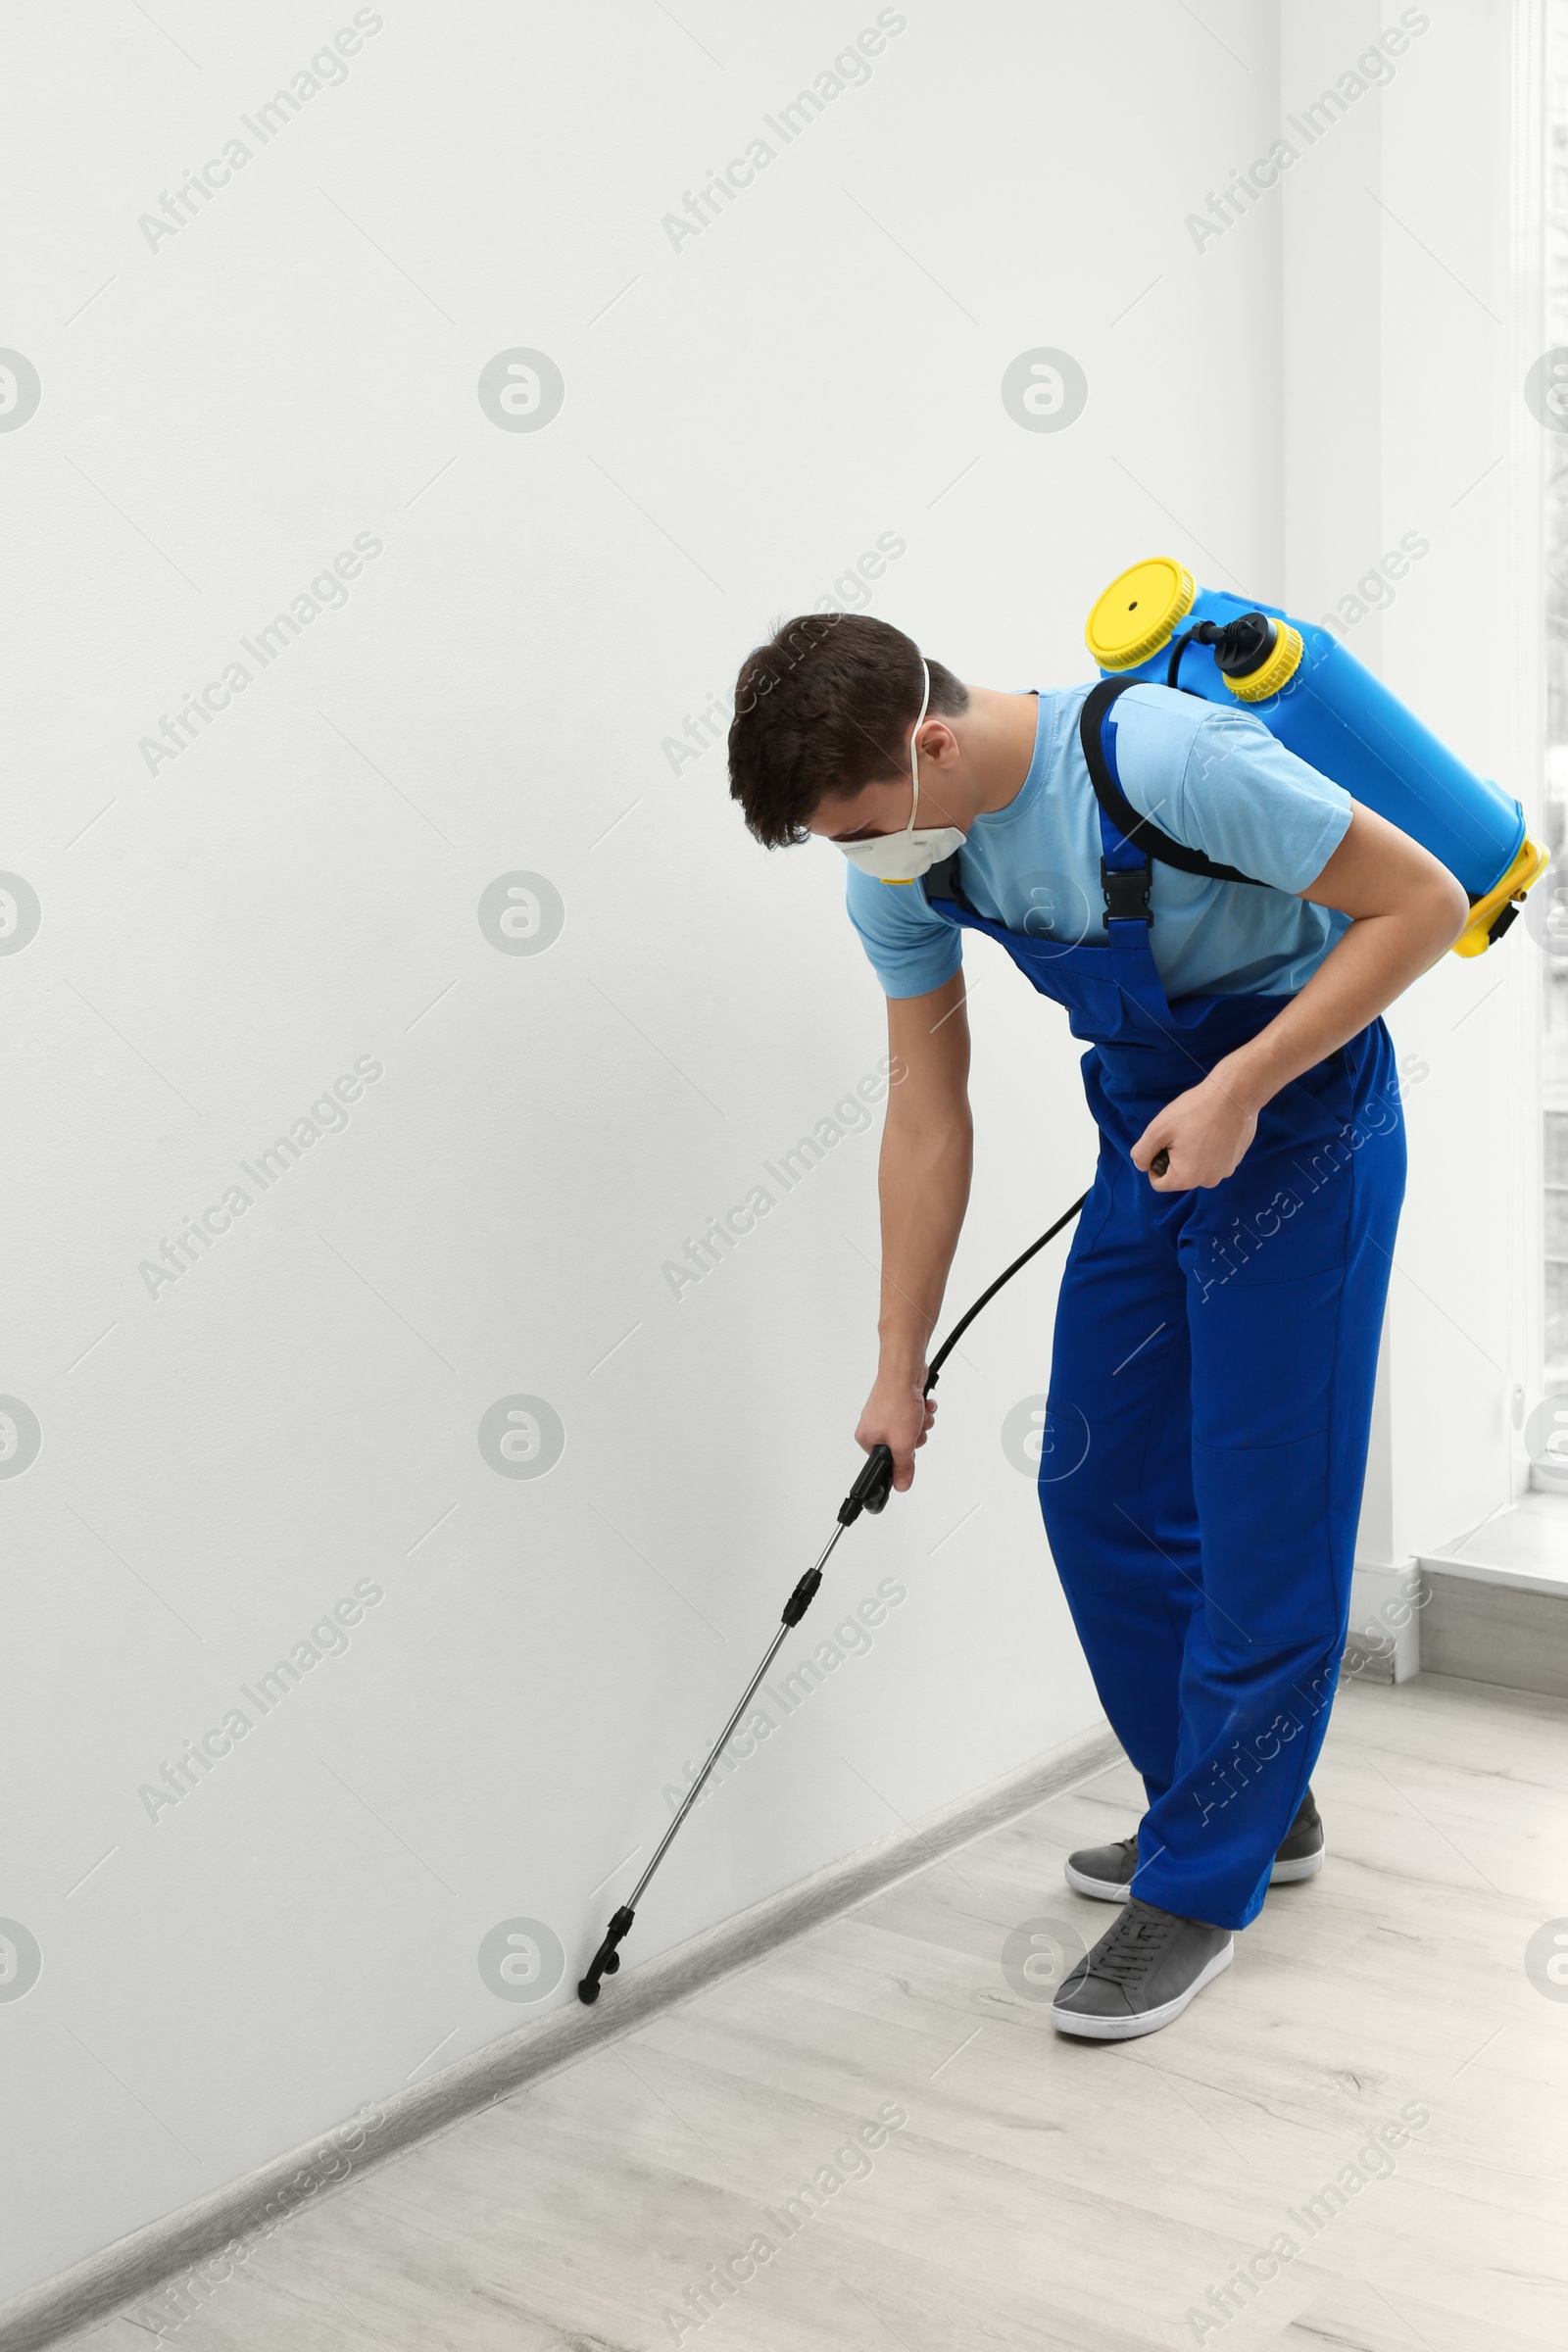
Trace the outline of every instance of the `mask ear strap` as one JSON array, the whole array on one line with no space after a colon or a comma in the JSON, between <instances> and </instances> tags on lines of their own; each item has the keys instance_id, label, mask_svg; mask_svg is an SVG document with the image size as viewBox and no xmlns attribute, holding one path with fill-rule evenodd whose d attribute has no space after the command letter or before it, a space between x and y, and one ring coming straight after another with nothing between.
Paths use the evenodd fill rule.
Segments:
<instances>
[{"instance_id":1,"label":"mask ear strap","mask_svg":"<svg viewBox=\"0 0 1568 2352\"><path fill-rule=\"evenodd\" d=\"M927 711L929 701L930 683L928 666L922 657L922 670L924 683L921 707L910 739L911 772L912 793L911 813L907 830L912 833L916 826L918 804L918 781L916 738Z\"/></svg>"}]
</instances>

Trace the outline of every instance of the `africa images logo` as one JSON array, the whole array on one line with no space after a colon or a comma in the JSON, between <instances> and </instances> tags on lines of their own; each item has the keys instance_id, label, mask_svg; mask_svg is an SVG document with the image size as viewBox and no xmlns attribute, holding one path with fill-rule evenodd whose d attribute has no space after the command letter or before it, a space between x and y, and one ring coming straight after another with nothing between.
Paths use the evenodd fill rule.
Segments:
<instances>
[{"instance_id":1,"label":"africa images logo","mask_svg":"<svg viewBox=\"0 0 1568 2352\"><path fill-rule=\"evenodd\" d=\"M482 369L476 386L480 407L492 422L508 432L530 432L548 425L564 405L564 382L561 369L547 354L529 347L513 347L497 353Z\"/></svg>"}]
</instances>

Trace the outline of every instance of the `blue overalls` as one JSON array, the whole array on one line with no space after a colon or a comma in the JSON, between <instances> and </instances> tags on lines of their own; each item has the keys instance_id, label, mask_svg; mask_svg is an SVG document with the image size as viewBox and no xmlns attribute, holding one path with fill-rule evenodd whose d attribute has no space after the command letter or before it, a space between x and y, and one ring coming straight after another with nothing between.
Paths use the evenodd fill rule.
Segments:
<instances>
[{"instance_id":1,"label":"blue overalls","mask_svg":"<svg viewBox=\"0 0 1568 2352\"><path fill-rule=\"evenodd\" d=\"M1149 941L1147 860L1102 811L1107 944L1064 945L1007 930L963 903L955 858L925 879L933 910L999 943L1040 992L1066 1006L1072 1033L1090 1044L1081 1066L1102 1148L1059 1290L1039 1488L1048 1539L1102 1705L1147 1789L1133 1892L1165 1910L1226 1928L1245 1928L1261 1907L1274 1853L1298 1810L1323 1740L1344 1645L1381 1325L1406 1167L1392 1040L1380 1019L1283 1090L1260 1111L1255 1138L1233 1176L1213 1188L1161 1194L1130 1163L1129 1150L1158 1110L1262 1029L1289 1000L1262 996L1165 998Z\"/></svg>"}]
</instances>

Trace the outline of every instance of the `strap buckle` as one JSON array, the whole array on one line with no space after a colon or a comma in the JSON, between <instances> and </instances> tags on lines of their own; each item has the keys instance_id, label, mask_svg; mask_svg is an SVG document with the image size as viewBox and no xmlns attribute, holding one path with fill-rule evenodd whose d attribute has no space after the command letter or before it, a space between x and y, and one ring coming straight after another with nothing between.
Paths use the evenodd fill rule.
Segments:
<instances>
[{"instance_id":1,"label":"strap buckle","mask_svg":"<svg viewBox=\"0 0 1568 2352\"><path fill-rule=\"evenodd\" d=\"M1147 926L1152 920L1150 909L1152 876L1150 864L1146 858L1138 867L1112 868L1102 855L1101 864L1102 882L1106 921L1143 921Z\"/></svg>"}]
</instances>

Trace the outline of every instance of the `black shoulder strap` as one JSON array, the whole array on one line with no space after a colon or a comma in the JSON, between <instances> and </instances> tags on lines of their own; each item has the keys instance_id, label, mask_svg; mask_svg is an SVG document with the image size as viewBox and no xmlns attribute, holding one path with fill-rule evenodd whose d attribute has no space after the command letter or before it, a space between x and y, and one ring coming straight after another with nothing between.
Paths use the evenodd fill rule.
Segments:
<instances>
[{"instance_id":1,"label":"black shoulder strap","mask_svg":"<svg viewBox=\"0 0 1568 2352\"><path fill-rule=\"evenodd\" d=\"M958 870L958 851L954 851L946 858L934 863L920 879L922 891L928 905L934 900L950 901L965 911L973 912L962 890Z\"/></svg>"},{"instance_id":2,"label":"black shoulder strap","mask_svg":"<svg viewBox=\"0 0 1568 2352\"><path fill-rule=\"evenodd\" d=\"M1102 730L1104 717L1117 697L1142 679L1103 679L1086 697L1080 716L1080 740L1090 778L1101 808L1122 836L1143 855L1191 873L1221 880L1266 887L1238 869L1217 862L1168 837L1135 809L1111 772L1103 748Z\"/></svg>"}]
</instances>

